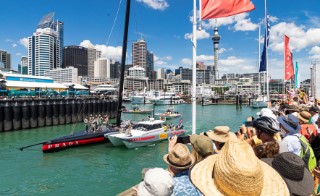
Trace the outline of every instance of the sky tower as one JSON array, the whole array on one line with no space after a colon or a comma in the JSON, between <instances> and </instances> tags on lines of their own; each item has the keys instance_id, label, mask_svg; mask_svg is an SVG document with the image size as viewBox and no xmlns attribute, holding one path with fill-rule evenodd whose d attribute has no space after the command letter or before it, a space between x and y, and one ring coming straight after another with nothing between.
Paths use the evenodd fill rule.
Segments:
<instances>
[{"instance_id":1,"label":"sky tower","mask_svg":"<svg viewBox=\"0 0 320 196\"><path fill-rule=\"evenodd\" d=\"M214 34L212 38L213 42L214 50L214 72L215 80L218 79L218 51L219 47L220 35L218 34L218 30L217 25L214 29Z\"/></svg>"}]
</instances>

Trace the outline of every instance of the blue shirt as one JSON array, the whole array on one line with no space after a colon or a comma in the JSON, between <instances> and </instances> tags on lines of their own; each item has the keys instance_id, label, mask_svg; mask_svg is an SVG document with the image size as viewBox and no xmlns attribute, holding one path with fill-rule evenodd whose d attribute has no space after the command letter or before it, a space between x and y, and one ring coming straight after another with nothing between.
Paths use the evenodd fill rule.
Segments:
<instances>
[{"instance_id":1,"label":"blue shirt","mask_svg":"<svg viewBox=\"0 0 320 196\"><path fill-rule=\"evenodd\" d=\"M192 184L190 180L188 175L188 171L185 171L174 175L174 196L187 196L185 195L192 196L202 196L201 192Z\"/></svg>"},{"instance_id":2,"label":"blue shirt","mask_svg":"<svg viewBox=\"0 0 320 196\"><path fill-rule=\"evenodd\" d=\"M294 135L289 135L285 136L281 142L279 143L280 149L280 153L285 152L291 152L299 156L300 156L301 146L301 144L299 138L297 136L301 137L301 134L292 134Z\"/></svg>"}]
</instances>

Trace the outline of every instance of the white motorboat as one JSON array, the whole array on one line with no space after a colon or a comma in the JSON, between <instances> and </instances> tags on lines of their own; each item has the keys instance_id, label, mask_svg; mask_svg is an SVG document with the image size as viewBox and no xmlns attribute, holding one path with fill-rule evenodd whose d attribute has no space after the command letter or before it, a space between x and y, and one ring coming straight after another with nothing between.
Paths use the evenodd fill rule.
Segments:
<instances>
[{"instance_id":1,"label":"white motorboat","mask_svg":"<svg viewBox=\"0 0 320 196\"><path fill-rule=\"evenodd\" d=\"M109 134L105 134L105 138L106 136L114 146L124 145L128 148L133 148L150 145L156 142L168 139L168 137L183 135L185 132L181 123L175 127L170 128L163 124L166 121L159 120L155 120L151 118L147 121L140 121L138 124L134 125L132 129L130 128L125 131L125 133Z\"/></svg>"},{"instance_id":2,"label":"white motorboat","mask_svg":"<svg viewBox=\"0 0 320 196\"><path fill-rule=\"evenodd\" d=\"M186 102L179 96L174 93L170 92L167 92L160 95L150 99L150 102L157 105L164 105L181 104Z\"/></svg>"},{"instance_id":3,"label":"white motorboat","mask_svg":"<svg viewBox=\"0 0 320 196\"><path fill-rule=\"evenodd\" d=\"M165 113L159 113L155 114L155 116L159 116L160 120L166 120L176 118L181 116L181 114L176 111L173 110L173 108L168 108L170 109L167 109Z\"/></svg>"},{"instance_id":4,"label":"white motorboat","mask_svg":"<svg viewBox=\"0 0 320 196\"><path fill-rule=\"evenodd\" d=\"M265 96L259 96L258 98L254 100L252 104L252 108L267 108L268 106L268 98Z\"/></svg>"}]
</instances>

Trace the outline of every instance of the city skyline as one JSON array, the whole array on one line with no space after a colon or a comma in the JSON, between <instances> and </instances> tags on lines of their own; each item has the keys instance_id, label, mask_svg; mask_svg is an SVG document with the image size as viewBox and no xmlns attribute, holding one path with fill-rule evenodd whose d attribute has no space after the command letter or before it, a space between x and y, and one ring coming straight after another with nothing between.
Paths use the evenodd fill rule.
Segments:
<instances>
[{"instance_id":1,"label":"city skyline","mask_svg":"<svg viewBox=\"0 0 320 196\"><path fill-rule=\"evenodd\" d=\"M125 1L120 1L109 1L97 0L87 3L72 0L67 2L59 0L53 2L47 1L39 3L28 0L19 3L17 8L17 0L2 3L0 10L0 18L5 18L0 33L0 49L7 51L11 54L11 68L16 69L22 55L27 57L26 39L34 33L37 26L42 17L51 12L55 12L55 19L64 22L64 45L78 45L86 47L92 46L102 51L102 57L120 60L121 54L123 27ZM191 21L192 15L193 1L173 0L132 0L129 36L127 63L131 63L132 54L131 47L132 42L144 38L148 44L148 50L154 54L155 69L162 68L174 70L181 66L191 69L192 51L192 44L190 40L192 33L192 25ZM320 18L317 13L320 2L312 0L306 2L298 1L294 3L284 0L280 2L267 1L271 25L269 55L269 71L272 78L283 78L283 39L284 33L290 37L290 48L293 53L293 60L299 62L301 73L301 81L310 77L310 67L312 58L320 58ZM256 7L254 11L226 18L218 19L217 24L221 38L219 48L219 72L220 77L225 73L235 73L256 72L258 68L258 24L264 19L264 1L252 0ZM213 44L211 39L216 20L202 21L202 31L197 33L198 39L197 61L203 62L207 65L213 65ZM261 53L263 40L264 27L262 24L261 33ZM36 12L30 12L35 6L39 7ZM16 9L5 9L12 6Z\"/></svg>"}]
</instances>

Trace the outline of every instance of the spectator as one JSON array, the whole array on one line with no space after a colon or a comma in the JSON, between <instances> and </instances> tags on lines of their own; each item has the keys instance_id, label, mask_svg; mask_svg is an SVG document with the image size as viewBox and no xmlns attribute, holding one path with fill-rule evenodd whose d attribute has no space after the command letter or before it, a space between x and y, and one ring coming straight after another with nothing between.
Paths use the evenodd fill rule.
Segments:
<instances>
[{"instance_id":1,"label":"spectator","mask_svg":"<svg viewBox=\"0 0 320 196\"><path fill-rule=\"evenodd\" d=\"M253 126L256 130L257 137L263 142L261 143L263 143L276 140L278 141L281 139L279 139L280 137L276 135L278 134L280 130L278 122L272 118L265 116L263 116L254 121L253 122Z\"/></svg>"},{"instance_id":2,"label":"spectator","mask_svg":"<svg viewBox=\"0 0 320 196\"><path fill-rule=\"evenodd\" d=\"M235 195L239 196L258 195L275 195L288 196L289 192L286 184L279 174L271 167L267 164L259 160L255 155L250 145L244 141L231 139L226 142L226 143L219 154L212 155L195 165L191 171L190 177L194 185L205 195Z\"/></svg>"},{"instance_id":3,"label":"spectator","mask_svg":"<svg viewBox=\"0 0 320 196\"><path fill-rule=\"evenodd\" d=\"M210 131L206 132L206 133L210 139L214 142L216 148L216 152L219 152L222 148L225 143L231 138L237 138L235 134L231 132L230 133L230 128L227 126L216 126L213 131Z\"/></svg>"},{"instance_id":4,"label":"spectator","mask_svg":"<svg viewBox=\"0 0 320 196\"><path fill-rule=\"evenodd\" d=\"M195 159L193 155L189 151L188 147L183 144L179 143L177 143L177 136L173 136L169 141L168 154L164 155L163 159L168 165L168 171L173 175L174 181L174 195L177 196L183 196L187 195L194 196L201 195L200 191L196 189L196 188L191 182L189 178L189 170L195 163Z\"/></svg>"},{"instance_id":5,"label":"spectator","mask_svg":"<svg viewBox=\"0 0 320 196\"><path fill-rule=\"evenodd\" d=\"M201 161L207 157L208 156L213 154L213 143L210 138L204 135L200 135L194 134L190 136L190 142L192 146L192 154L194 155L195 159L195 163L197 163Z\"/></svg>"},{"instance_id":6,"label":"spectator","mask_svg":"<svg viewBox=\"0 0 320 196\"><path fill-rule=\"evenodd\" d=\"M174 181L172 175L168 171L161 168L153 168L148 170L145 174L144 179L143 181L139 183L137 190L137 195L140 196L154 196L152 195L161 196L169 196L173 195L174 183Z\"/></svg>"},{"instance_id":7,"label":"spectator","mask_svg":"<svg viewBox=\"0 0 320 196\"><path fill-rule=\"evenodd\" d=\"M263 159L262 160L275 169L282 177L286 183L291 195L312 195L313 192L314 182L313 178L311 174L306 167L305 168L304 162L300 157L290 152L284 152L273 158Z\"/></svg>"},{"instance_id":8,"label":"spectator","mask_svg":"<svg viewBox=\"0 0 320 196\"><path fill-rule=\"evenodd\" d=\"M313 124L309 124L309 121L311 117L311 115L310 113L306 111L303 111L298 114L298 118L301 126L301 130L298 132L301 134L310 142L318 133L316 128Z\"/></svg>"},{"instance_id":9,"label":"spectator","mask_svg":"<svg viewBox=\"0 0 320 196\"><path fill-rule=\"evenodd\" d=\"M316 121L318 120L319 114L318 115L319 110L318 107L312 106L309 110L310 114L312 115L311 119L311 123L316 126Z\"/></svg>"}]
</instances>

